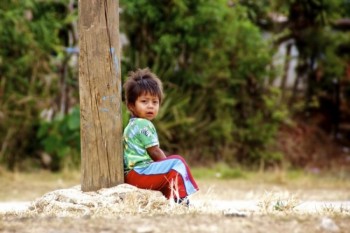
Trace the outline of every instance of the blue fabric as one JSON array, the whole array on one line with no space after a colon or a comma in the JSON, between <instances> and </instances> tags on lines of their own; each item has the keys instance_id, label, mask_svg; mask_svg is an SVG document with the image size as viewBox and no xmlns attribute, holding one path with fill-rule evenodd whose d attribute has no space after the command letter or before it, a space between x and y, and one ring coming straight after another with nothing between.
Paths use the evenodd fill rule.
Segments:
<instances>
[{"instance_id":1,"label":"blue fabric","mask_svg":"<svg viewBox=\"0 0 350 233\"><path fill-rule=\"evenodd\" d=\"M195 187L194 186L188 176L186 165L179 159L175 158L171 159L168 159L157 162L152 162L149 166L145 167L135 167L133 170L139 174L146 175L155 175L166 174L172 170L175 170L182 178L184 182L187 194L189 195L195 193L196 191Z\"/></svg>"}]
</instances>

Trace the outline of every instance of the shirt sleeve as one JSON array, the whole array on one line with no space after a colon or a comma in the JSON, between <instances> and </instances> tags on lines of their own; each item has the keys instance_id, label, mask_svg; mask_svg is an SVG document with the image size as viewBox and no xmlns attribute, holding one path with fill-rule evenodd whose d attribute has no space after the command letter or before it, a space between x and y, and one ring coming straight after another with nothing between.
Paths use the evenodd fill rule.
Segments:
<instances>
[{"instance_id":1,"label":"shirt sleeve","mask_svg":"<svg viewBox=\"0 0 350 233\"><path fill-rule=\"evenodd\" d=\"M148 148L159 144L158 136L155 128L151 121L145 119L141 119L143 120L140 120L139 131L138 137L140 141L141 141L145 148Z\"/></svg>"}]
</instances>

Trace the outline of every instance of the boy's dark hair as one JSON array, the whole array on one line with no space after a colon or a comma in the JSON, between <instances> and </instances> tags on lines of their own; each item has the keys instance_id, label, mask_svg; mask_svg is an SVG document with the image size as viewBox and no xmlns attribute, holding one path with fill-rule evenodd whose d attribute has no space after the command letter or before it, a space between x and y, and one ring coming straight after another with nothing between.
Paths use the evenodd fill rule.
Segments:
<instances>
[{"instance_id":1,"label":"boy's dark hair","mask_svg":"<svg viewBox=\"0 0 350 233\"><path fill-rule=\"evenodd\" d=\"M163 91L162 84L159 78L147 68L143 69L138 69L134 71L129 72L128 77L126 81L123 86L125 91L125 100L127 105L130 104L134 105L137 99L140 95L148 93L154 96L158 96L160 104L162 102L163 96Z\"/></svg>"}]
</instances>

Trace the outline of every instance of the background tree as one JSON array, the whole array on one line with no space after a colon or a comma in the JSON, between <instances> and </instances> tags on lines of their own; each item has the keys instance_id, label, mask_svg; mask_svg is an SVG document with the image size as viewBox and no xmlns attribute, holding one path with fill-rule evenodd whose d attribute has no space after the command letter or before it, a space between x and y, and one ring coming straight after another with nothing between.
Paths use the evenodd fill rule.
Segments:
<instances>
[{"instance_id":1,"label":"background tree","mask_svg":"<svg viewBox=\"0 0 350 233\"><path fill-rule=\"evenodd\" d=\"M283 37L278 42L291 38L298 51L298 59L297 74L290 98L289 102L292 109L296 109L294 103L301 97L304 102L304 107L297 113L312 122L315 118L321 116L324 120L318 121L318 126L324 130L334 138L336 138L339 132L338 128L339 124L343 117L341 107L342 102L346 102L347 98L340 91L340 84L345 77L346 59L338 53L339 46L349 41L344 33L335 30L332 26L338 19L349 15L349 11L345 11L350 7L348 1L336 0L329 1L315 0L311 1L298 0L294 1L276 1L280 5L275 9L287 15L288 20L282 32ZM305 92L300 92L300 87L303 83L305 87ZM300 94L306 95L302 98Z\"/></svg>"},{"instance_id":2,"label":"background tree","mask_svg":"<svg viewBox=\"0 0 350 233\"><path fill-rule=\"evenodd\" d=\"M164 148L174 153L179 152L198 163L207 164L213 161L225 161L231 164L241 162L255 166L273 164L289 160L288 153L280 144L295 143L294 134L284 134L286 128L291 132L307 132L310 126L318 129L318 139L310 140L311 147L315 149L315 142L319 139L325 145L339 143L346 148L350 145L347 127L349 123L349 56L346 49L350 42L349 32L339 27L340 19L349 18L349 2L340 0L322 1L285 0L263 1L242 0L238 1L169 0L163 1L146 0L130 1L122 0L120 4L122 8L121 29L127 39L122 56L122 78L131 69L148 66L161 77L165 84L166 98L156 123ZM29 0L19 2L7 0L0 5L0 43L7 46L0 46L0 161L12 169L42 167L57 170L67 167L78 167L80 163L79 119L76 36L77 8L75 0L49 1ZM298 59L297 77L293 89L286 85L272 86L278 77L286 77L290 62ZM298 57L287 56L280 67L275 65L274 54L287 41L291 51L298 50ZM313 156L313 152L305 149L305 157ZM333 141L322 141L329 135L333 135ZM295 154L301 154L300 149L304 145L298 145ZM123 111L124 123L128 118L127 111Z\"/></svg>"},{"instance_id":3,"label":"background tree","mask_svg":"<svg viewBox=\"0 0 350 233\"><path fill-rule=\"evenodd\" d=\"M41 153L37 151L41 141L36 140L36 133L40 123L40 113L50 119L60 110L60 99L57 94L60 89L60 71L63 67L62 60L65 56L64 46L69 46L66 36L74 17L70 12L69 7L72 3L68 1L48 1L42 2L30 0L22 2L12 1L3 1L0 10L0 41L2 45L0 49L0 136L1 145L0 157L11 170L29 158L34 157L33 161L39 158ZM75 85L76 80L67 78L66 82L67 88ZM74 104L74 100L69 97L70 93L65 89L66 100Z\"/></svg>"},{"instance_id":4,"label":"background tree","mask_svg":"<svg viewBox=\"0 0 350 233\"><path fill-rule=\"evenodd\" d=\"M349 17L349 2L341 0L324 1L282 0L270 1L266 14L261 17L259 26L273 34L275 39L274 45L281 47L288 43L284 69L285 73L281 83L282 97L288 97L288 104L291 110L291 115L297 124L301 124L305 132L305 127L314 127L319 129L318 133L324 135L319 137L320 142L326 138L328 146L340 144L340 148L349 144L349 128L346 127L349 117L348 104L349 96L344 90L348 89L349 83L347 82L346 67L349 60L345 54L346 46L349 42L349 35L339 27L340 19ZM292 59L298 60L293 88L286 88L285 82L290 63ZM326 156L325 160L342 156L342 149L338 150L322 152L328 156L318 154L318 160ZM315 156L315 151L311 150L302 156L299 150L299 156L311 159ZM291 59L288 52L292 47L296 49L297 53L295 57ZM242 1L246 5L252 1ZM286 19L280 21L281 17ZM299 164L303 166L304 162ZM252 7L249 9L257 9Z\"/></svg>"},{"instance_id":5,"label":"background tree","mask_svg":"<svg viewBox=\"0 0 350 233\"><path fill-rule=\"evenodd\" d=\"M284 113L273 104L275 96L269 87L263 85L269 74L268 67L272 55L258 28L246 16L248 12L247 8L237 5L233 7L225 1L206 2L200 1L168 1L160 3L156 1L121 1L124 8L122 18L129 24L124 27L129 39L129 45L124 51L128 60L124 60L124 67L128 70L134 67L141 67L148 66L159 75L165 82L165 87L169 90L157 124L161 135L166 141L166 149L186 151L190 158L201 161L209 160L242 161L259 162L263 160L276 160L275 153L267 153L269 144L272 140ZM187 140L194 137L197 140Z\"/></svg>"}]
</instances>

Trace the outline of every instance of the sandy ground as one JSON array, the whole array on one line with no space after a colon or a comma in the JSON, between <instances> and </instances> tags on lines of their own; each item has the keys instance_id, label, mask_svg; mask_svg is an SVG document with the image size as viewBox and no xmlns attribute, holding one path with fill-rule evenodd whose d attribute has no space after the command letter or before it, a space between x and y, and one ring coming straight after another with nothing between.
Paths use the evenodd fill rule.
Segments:
<instances>
[{"instance_id":1,"label":"sandy ground","mask_svg":"<svg viewBox=\"0 0 350 233\"><path fill-rule=\"evenodd\" d=\"M45 233L101 232L105 233L114 232L146 233L177 232L279 232L349 232L350 226L350 219L349 214L329 213L318 214L274 213L251 213L246 216L231 215L226 213L189 213L179 214L123 214L112 217L65 217L37 216L33 217L3 217L0 221L0 232L8 233L12 232Z\"/></svg>"},{"instance_id":2,"label":"sandy ground","mask_svg":"<svg viewBox=\"0 0 350 233\"><path fill-rule=\"evenodd\" d=\"M300 182L295 185L272 182L248 182L244 180L211 180L199 181L201 191L191 197L191 208L175 206L167 201L156 201L151 194L132 190L130 198L125 198L120 203L111 197L120 196L120 192L115 196L113 191L108 190L101 194L107 202L89 203L90 199L85 199L79 193L65 197L56 196L52 199L53 193L60 190L70 190L72 185L61 180L55 185L40 189L40 195L36 193L23 196L16 192L15 198L3 198L0 203L0 232L66 233L75 232L131 232L136 233L179 232L301 232L350 232L350 191L348 182L337 184L330 182L313 184ZM95 210L89 214L82 214L77 207L65 212L60 203L58 209L43 200L56 200L61 203L69 199L69 203L79 203ZM104 208L106 210L97 214L96 210ZM36 208L33 209L33 203L37 203ZM26 200L26 196L32 197ZM81 203L84 199L86 203Z\"/></svg>"},{"instance_id":3,"label":"sandy ground","mask_svg":"<svg viewBox=\"0 0 350 233\"><path fill-rule=\"evenodd\" d=\"M35 218L31 219L27 218L8 220L0 224L0 231L5 233L12 232L26 232L39 233L44 232L48 233L69 232L83 232L88 233L99 232L103 233L122 232L145 233L178 232L225 232L229 233L236 232L274 232L278 233L283 232L349 232L349 218L340 218L334 219L326 217L314 217L268 216L252 216L248 218L239 218L225 217L218 215L206 215L202 214L189 216L185 215L165 216L124 216L117 218L110 219L106 218L99 218L87 219L81 218L77 219L67 218Z\"/></svg>"},{"instance_id":4,"label":"sandy ground","mask_svg":"<svg viewBox=\"0 0 350 233\"><path fill-rule=\"evenodd\" d=\"M204 207L209 210L204 212L211 213L222 213L225 215L236 215L236 217L252 215L253 214L261 214L264 212L263 201L255 200L257 201L237 200L228 201L218 200L214 200L210 201L204 200L191 200L191 207L194 209L200 209ZM350 201L300 201L293 206L293 212L301 214L321 214L324 212L334 212L334 214L339 214L350 215ZM26 202L0 202L0 214L12 213L13 212L21 213L29 210L33 202L28 201ZM276 203L271 201L270 206ZM288 203L288 200L285 200L285 203ZM269 210L264 211L269 213Z\"/></svg>"}]
</instances>

